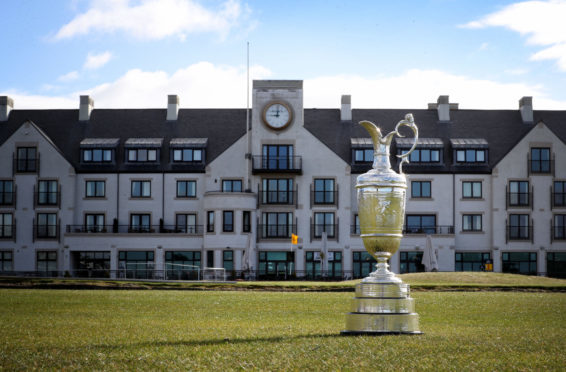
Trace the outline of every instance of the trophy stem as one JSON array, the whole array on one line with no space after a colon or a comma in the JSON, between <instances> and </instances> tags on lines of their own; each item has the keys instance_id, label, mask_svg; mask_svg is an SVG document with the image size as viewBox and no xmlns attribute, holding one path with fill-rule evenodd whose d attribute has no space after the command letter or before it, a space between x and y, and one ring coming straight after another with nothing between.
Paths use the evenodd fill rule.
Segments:
<instances>
[{"instance_id":1,"label":"trophy stem","mask_svg":"<svg viewBox=\"0 0 566 372\"><path fill-rule=\"evenodd\" d=\"M376 270L367 277L362 280L363 283L402 283L402 280L399 278L392 272L389 269L388 259L390 258L391 254L387 252L377 252L376 255L377 262L376 266Z\"/></svg>"}]
</instances>

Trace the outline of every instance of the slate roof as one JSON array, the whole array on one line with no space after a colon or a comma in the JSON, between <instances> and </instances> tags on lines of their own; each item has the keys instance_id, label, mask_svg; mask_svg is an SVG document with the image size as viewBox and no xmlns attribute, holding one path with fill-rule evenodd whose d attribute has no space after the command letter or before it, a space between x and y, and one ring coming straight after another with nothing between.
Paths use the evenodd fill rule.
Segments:
<instances>
[{"instance_id":1,"label":"slate roof","mask_svg":"<svg viewBox=\"0 0 566 372\"><path fill-rule=\"evenodd\" d=\"M56 110L11 110L8 122L0 122L0 144L4 141L28 119L40 128L78 172L92 172L103 169L110 171L131 172L176 171L181 172L204 171L204 167L196 169L180 164L169 164L169 149L183 144L206 145L206 159L207 165L245 134L246 109L180 109L177 121L166 121L166 109L96 109L92 111L90 121L78 121L78 110ZM438 122L437 110L419 109L352 109L353 121L340 121L340 109L304 109L305 128L347 163L351 163L352 145L361 146L369 143L369 134L357 123L362 120L369 120L380 126L385 133L392 131L397 123L408 113L412 113L419 128L420 142L444 147L443 160L440 166L409 165L403 168L408 172L488 172L536 125L522 123L519 110L456 110L450 112L451 122ZM162 139L161 162L155 165L125 163L124 147L127 140ZM452 147L454 143L476 143L489 148L488 163L485 167L452 165ZM115 164L101 166L80 163L81 143L91 146L93 141L117 143ZM566 143L566 111L540 111L534 110L534 124L542 120L562 141ZM412 132L406 128L400 128L408 137L397 141L412 143ZM307 156L306 149L299 149L297 155ZM392 155L396 152L397 140L392 143Z\"/></svg>"}]
</instances>

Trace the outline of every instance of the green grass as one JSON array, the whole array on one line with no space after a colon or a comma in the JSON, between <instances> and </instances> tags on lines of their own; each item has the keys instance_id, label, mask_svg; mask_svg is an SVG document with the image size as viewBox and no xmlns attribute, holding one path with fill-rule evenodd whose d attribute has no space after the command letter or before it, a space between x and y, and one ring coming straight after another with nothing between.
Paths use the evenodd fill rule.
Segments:
<instances>
[{"instance_id":1,"label":"green grass","mask_svg":"<svg viewBox=\"0 0 566 372\"><path fill-rule=\"evenodd\" d=\"M424 336L343 337L338 335L344 326L344 315L348 310L353 293L331 293L206 291L40 290L0 289L0 370L60 369L73 370L239 370L243 369L274 370L487 370L563 370L566 363L566 293L476 292L413 292Z\"/></svg>"},{"instance_id":2,"label":"green grass","mask_svg":"<svg viewBox=\"0 0 566 372\"><path fill-rule=\"evenodd\" d=\"M49 288L86 289L90 288L97 289L119 288L124 289L160 289L223 290L257 290L280 291L353 291L354 285L361 280L334 282L290 281L244 281L235 283L173 282L129 281L74 279L50 278L29 278L5 277L0 279L0 287ZM420 273L400 275L402 280L410 284L413 290L525 290L566 291L566 280L544 277L494 273L472 272L441 272L437 273Z\"/></svg>"}]
</instances>

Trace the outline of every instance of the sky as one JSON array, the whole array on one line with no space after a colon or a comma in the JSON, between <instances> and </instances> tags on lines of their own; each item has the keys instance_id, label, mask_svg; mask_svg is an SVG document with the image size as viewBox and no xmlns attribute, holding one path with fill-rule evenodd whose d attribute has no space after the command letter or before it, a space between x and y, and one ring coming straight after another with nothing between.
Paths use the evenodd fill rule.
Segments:
<instances>
[{"instance_id":1,"label":"sky","mask_svg":"<svg viewBox=\"0 0 566 372\"><path fill-rule=\"evenodd\" d=\"M181 108L246 108L248 45L250 79L296 79L304 81L304 104L306 108L339 108L341 95L351 94L353 108L425 108L440 95L450 95L450 102L459 103L461 109L517 109L520 97L533 96L534 109L566 110L566 0L535 1L463 0L350 1L342 0L62 0L0 0L0 27L3 31L0 59L0 94L14 98L15 109L78 108L80 95L91 95L95 108L166 108L168 94L179 94Z\"/></svg>"}]
</instances>

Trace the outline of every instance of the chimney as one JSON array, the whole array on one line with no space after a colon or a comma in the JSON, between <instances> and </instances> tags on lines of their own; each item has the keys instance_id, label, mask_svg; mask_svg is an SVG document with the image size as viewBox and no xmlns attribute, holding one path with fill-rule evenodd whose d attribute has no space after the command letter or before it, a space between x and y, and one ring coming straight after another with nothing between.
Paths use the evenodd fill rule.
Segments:
<instances>
[{"instance_id":1,"label":"chimney","mask_svg":"<svg viewBox=\"0 0 566 372\"><path fill-rule=\"evenodd\" d=\"M534 121L533 116L533 112L532 97L528 96L523 96L519 101L519 109L523 123L526 124L532 124Z\"/></svg>"},{"instance_id":2,"label":"chimney","mask_svg":"<svg viewBox=\"0 0 566 372\"><path fill-rule=\"evenodd\" d=\"M81 95L80 98L79 117L79 121L87 121L90 119L91 111L93 110L94 102L88 95Z\"/></svg>"},{"instance_id":3,"label":"chimney","mask_svg":"<svg viewBox=\"0 0 566 372\"><path fill-rule=\"evenodd\" d=\"M13 99L7 96L0 96L0 121L7 121L9 117L10 111L13 109L14 105Z\"/></svg>"},{"instance_id":4,"label":"chimney","mask_svg":"<svg viewBox=\"0 0 566 372\"><path fill-rule=\"evenodd\" d=\"M170 121L174 121L178 119L179 103L179 96L177 95L168 95L168 99L167 114L166 120Z\"/></svg>"},{"instance_id":5,"label":"chimney","mask_svg":"<svg viewBox=\"0 0 566 372\"><path fill-rule=\"evenodd\" d=\"M459 109L459 103L449 103L449 95L442 95L438 97L437 103L429 103L427 109L432 110L436 109L438 113L438 121L446 123L450 121L450 111L454 111Z\"/></svg>"},{"instance_id":6,"label":"chimney","mask_svg":"<svg viewBox=\"0 0 566 372\"><path fill-rule=\"evenodd\" d=\"M351 121L352 119L351 97L351 96L352 95L342 95L341 98L341 111L340 113L341 121Z\"/></svg>"}]
</instances>

